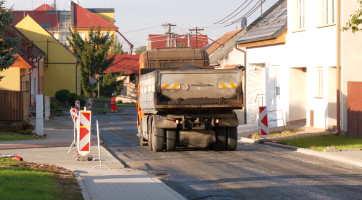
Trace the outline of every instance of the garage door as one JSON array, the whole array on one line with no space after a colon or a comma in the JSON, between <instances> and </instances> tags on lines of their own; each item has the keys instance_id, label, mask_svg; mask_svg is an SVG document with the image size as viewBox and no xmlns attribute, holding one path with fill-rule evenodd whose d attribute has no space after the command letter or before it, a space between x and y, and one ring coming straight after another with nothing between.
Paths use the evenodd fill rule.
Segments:
<instances>
[{"instance_id":1,"label":"garage door","mask_svg":"<svg viewBox=\"0 0 362 200\"><path fill-rule=\"evenodd\" d=\"M348 86L347 84L348 90L347 96L348 106L348 133L351 135L357 136L362 138L362 82L348 82Z\"/></svg>"}]
</instances>

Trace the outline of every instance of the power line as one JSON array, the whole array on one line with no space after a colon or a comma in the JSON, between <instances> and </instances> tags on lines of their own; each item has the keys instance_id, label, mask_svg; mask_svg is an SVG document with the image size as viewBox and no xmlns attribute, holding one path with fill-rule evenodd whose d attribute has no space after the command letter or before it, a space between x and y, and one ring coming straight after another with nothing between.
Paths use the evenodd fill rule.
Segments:
<instances>
[{"instance_id":1,"label":"power line","mask_svg":"<svg viewBox=\"0 0 362 200\"><path fill-rule=\"evenodd\" d=\"M159 26L153 26L155 27L151 27L140 29L134 30L132 31L122 32L124 35L124 33L128 33L140 31L154 28L161 27Z\"/></svg>"},{"instance_id":2,"label":"power line","mask_svg":"<svg viewBox=\"0 0 362 200\"><path fill-rule=\"evenodd\" d=\"M214 23L214 24L223 23L225 19L226 19L236 12L238 10L247 2L249 1L247 0L242 4L234 11L226 17L221 20L219 20L219 21ZM234 17L246 8L250 3L235 15L229 19L227 21L233 18ZM252 2L254 0L250 1Z\"/></svg>"}]
</instances>

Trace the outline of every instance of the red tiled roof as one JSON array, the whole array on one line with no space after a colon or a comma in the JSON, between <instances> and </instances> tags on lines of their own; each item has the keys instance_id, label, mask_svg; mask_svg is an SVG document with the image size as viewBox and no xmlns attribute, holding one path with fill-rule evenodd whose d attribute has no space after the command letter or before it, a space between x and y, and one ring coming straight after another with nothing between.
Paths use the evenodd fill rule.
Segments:
<instances>
[{"instance_id":1,"label":"red tiled roof","mask_svg":"<svg viewBox=\"0 0 362 200\"><path fill-rule=\"evenodd\" d=\"M230 39L240 32L243 29L238 29L230 32L228 32L220 38L210 46L209 47L208 46L206 50L209 55L212 53L222 45L219 44L223 44L225 43Z\"/></svg>"},{"instance_id":2,"label":"red tiled roof","mask_svg":"<svg viewBox=\"0 0 362 200\"><path fill-rule=\"evenodd\" d=\"M43 23L51 23L51 28L58 28L59 24L58 22L59 16L58 14L46 14L46 11L12 11L12 12L15 17L12 24L13 25L15 26L17 24L24 18L28 15L30 16L40 25Z\"/></svg>"},{"instance_id":3,"label":"red tiled roof","mask_svg":"<svg viewBox=\"0 0 362 200\"><path fill-rule=\"evenodd\" d=\"M80 28L88 28L94 26L95 28L99 26L102 28L111 28L118 29L118 27L100 17L86 9L82 7L75 3L74 4L74 23L75 27Z\"/></svg>"},{"instance_id":4,"label":"red tiled roof","mask_svg":"<svg viewBox=\"0 0 362 200\"><path fill-rule=\"evenodd\" d=\"M151 49L161 48L165 48L166 47L167 39L165 35L163 35L149 34L148 40L149 38L151 41ZM202 48L206 45L208 45L208 40L207 35L198 35L197 40L198 42L197 49L201 49ZM178 35L177 38L177 43L180 44L184 44L187 48L187 35ZM194 35L192 35L190 39L191 47L196 49L196 36ZM174 40L172 43L173 47L174 45Z\"/></svg>"},{"instance_id":5,"label":"red tiled roof","mask_svg":"<svg viewBox=\"0 0 362 200\"><path fill-rule=\"evenodd\" d=\"M40 6L37 8L33 10L35 11L40 11L53 10L53 7L48 4L44 4Z\"/></svg>"},{"instance_id":6,"label":"red tiled roof","mask_svg":"<svg viewBox=\"0 0 362 200\"><path fill-rule=\"evenodd\" d=\"M135 74L139 73L139 61L140 55L116 55L115 58L114 62L109 66L107 70L104 71L104 73L108 73L111 69L112 71L112 73L119 73L126 69L128 70L123 74L126 75ZM108 55L107 59L108 58L109 59L114 55Z\"/></svg>"}]
</instances>

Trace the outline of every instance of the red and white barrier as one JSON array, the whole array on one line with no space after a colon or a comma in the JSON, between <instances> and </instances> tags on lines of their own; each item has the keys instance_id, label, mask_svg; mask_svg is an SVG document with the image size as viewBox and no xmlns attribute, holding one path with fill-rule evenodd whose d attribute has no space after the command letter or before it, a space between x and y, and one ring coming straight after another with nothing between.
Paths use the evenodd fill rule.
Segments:
<instances>
[{"instance_id":1,"label":"red and white barrier","mask_svg":"<svg viewBox=\"0 0 362 200\"><path fill-rule=\"evenodd\" d=\"M259 107L259 116L261 132L261 137L265 138L264 139L268 138L269 134L268 122L267 107L265 106L263 107Z\"/></svg>"},{"instance_id":2,"label":"red and white barrier","mask_svg":"<svg viewBox=\"0 0 362 200\"><path fill-rule=\"evenodd\" d=\"M79 114L79 118L77 122L77 128L78 126L77 132L78 132L77 136L78 152L81 156L83 156L87 155L90 151L91 128L91 112L89 111L80 111Z\"/></svg>"},{"instance_id":3,"label":"red and white barrier","mask_svg":"<svg viewBox=\"0 0 362 200\"><path fill-rule=\"evenodd\" d=\"M75 108L78 115L79 115L80 107L80 101L76 100L78 101L75 101Z\"/></svg>"},{"instance_id":4,"label":"red and white barrier","mask_svg":"<svg viewBox=\"0 0 362 200\"><path fill-rule=\"evenodd\" d=\"M91 111L93 99L89 99L87 110L90 111Z\"/></svg>"}]
</instances>

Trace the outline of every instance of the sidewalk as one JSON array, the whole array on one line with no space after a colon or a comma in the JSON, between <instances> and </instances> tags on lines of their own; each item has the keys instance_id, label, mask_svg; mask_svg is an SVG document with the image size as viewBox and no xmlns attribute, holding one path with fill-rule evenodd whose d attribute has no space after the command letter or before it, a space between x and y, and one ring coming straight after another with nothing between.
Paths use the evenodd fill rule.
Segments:
<instances>
[{"instance_id":1,"label":"sidewalk","mask_svg":"<svg viewBox=\"0 0 362 200\"><path fill-rule=\"evenodd\" d=\"M135 171L131 169L125 169L123 164L116 159L105 148L101 146L102 167L92 168L101 163L97 160L90 163L83 161L78 161L73 157L77 150L74 150L67 154L69 147L73 140L73 129L44 129L44 133L48 135L48 139L37 140L0 142L0 154L15 154L23 158L27 162L32 162L40 164L47 164L60 166L66 168L71 169L77 177L84 199L126 199L186 199L173 190L154 176L145 172ZM92 131L90 152L87 156L91 155L93 159L98 157L98 153L97 140L95 135L95 131ZM108 159L111 163L105 160L104 158ZM110 166L109 170L105 165ZM53 124L57 124L54 120Z\"/></svg>"}]
</instances>

